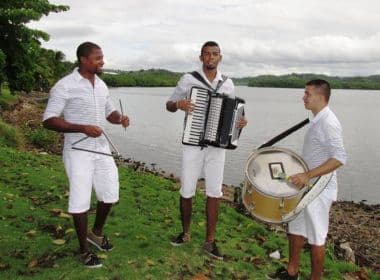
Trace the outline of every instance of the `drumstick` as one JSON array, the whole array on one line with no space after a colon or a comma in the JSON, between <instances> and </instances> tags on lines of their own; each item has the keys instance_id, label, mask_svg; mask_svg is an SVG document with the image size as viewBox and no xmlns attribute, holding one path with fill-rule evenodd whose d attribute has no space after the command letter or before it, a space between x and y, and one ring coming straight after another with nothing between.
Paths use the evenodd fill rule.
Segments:
<instances>
[{"instance_id":1,"label":"drumstick","mask_svg":"<svg viewBox=\"0 0 380 280\"><path fill-rule=\"evenodd\" d=\"M119 101L122 118L124 115L122 103L120 98L119 97ZM124 127L124 128L126 132L126 127Z\"/></svg>"}]
</instances>

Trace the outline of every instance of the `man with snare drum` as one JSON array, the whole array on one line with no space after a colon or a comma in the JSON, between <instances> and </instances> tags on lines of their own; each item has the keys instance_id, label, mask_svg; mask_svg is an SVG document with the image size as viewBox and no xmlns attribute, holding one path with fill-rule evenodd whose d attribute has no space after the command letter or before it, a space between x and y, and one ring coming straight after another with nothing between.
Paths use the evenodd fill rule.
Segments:
<instances>
[{"instance_id":1,"label":"man with snare drum","mask_svg":"<svg viewBox=\"0 0 380 280\"><path fill-rule=\"evenodd\" d=\"M328 173L333 172L333 176L322 192L293 220L289 222L288 227L289 257L289 262L287 268L281 267L274 273L268 276L269 279L298 279L300 256L306 238L311 246L311 280L321 279L323 270L323 266L325 251L325 241L327 236L329 223L329 212L333 201L337 200L337 179L335 170L346 163L346 155L343 143L341 124L335 115L328 106L331 90L329 83L324 80L317 79L309 81L306 85L303 99L305 108L313 113L313 117L310 121L309 128L305 135L303 150L303 158L307 164L310 170L306 172L293 175L289 178L290 182L299 187L306 186L311 179Z\"/></svg>"}]
</instances>

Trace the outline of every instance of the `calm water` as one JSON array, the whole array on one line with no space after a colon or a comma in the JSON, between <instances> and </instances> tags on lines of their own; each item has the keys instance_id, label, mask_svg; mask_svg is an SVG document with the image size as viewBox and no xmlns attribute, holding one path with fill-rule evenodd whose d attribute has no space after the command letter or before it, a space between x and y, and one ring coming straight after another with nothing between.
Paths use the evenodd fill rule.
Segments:
<instances>
[{"instance_id":1,"label":"calm water","mask_svg":"<svg viewBox=\"0 0 380 280\"><path fill-rule=\"evenodd\" d=\"M182 128L184 112L171 113L166 111L165 103L175 88L116 88L110 90L115 105L119 106L119 97L122 101L125 113L131 118L131 124L126 133L120 126L109 125L107 129L114 142L124 157L145 162L149 165L156 162L157 167L175 175L180 175L181 159L181 144ZM380 119L377 108L380 103L380 91L334 90L330 102L330 106L340 120L343 126L345 147L348 155L348 164L338 171L339 189L339 199L358 201L365 200L369 203L380 203L379 165L380 157L380 133L378 127ZM239 141L239 147L233 151L227 151L224 180L226 184L232 184L237 185L244 180L244 172L246 161L252 150L284 130L304 119L308 116L308 112L304 109L302 99L304 89L283 89L236 87L236 94L246 100L246 116L249 122L247 127L243 131ZM303 128L275 145L288 148L298 153L302 150L303 137L305 130Z\"/></svg>"}]
</instances>

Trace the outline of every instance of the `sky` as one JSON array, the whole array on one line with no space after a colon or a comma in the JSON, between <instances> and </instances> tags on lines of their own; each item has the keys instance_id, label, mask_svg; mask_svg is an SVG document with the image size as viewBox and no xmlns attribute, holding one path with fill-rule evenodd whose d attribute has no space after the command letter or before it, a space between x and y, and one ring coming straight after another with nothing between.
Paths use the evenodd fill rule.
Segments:
<instances>
[{"instance_id":1,"label":"sky","mask_svg":"<svg viewBox=\"0 0 380 280\"><path fill-rule=\"evenodd\" d=\"M101 46L106 60L106 68L125 70L134 70L158 68L179 72L186 72L200 69L199 55L202 44L210 40L220 43L223 58L219 68L226 74L233 77L255 76L264 74L315 73L343 76L366 75L380 74L380 1L376 0L225 0L157 0L50 0L50 3L66 5L70 6L70 10L56 14L52 13L28 26L42 30L50 34L50 39L42 47L63 51L67 60L74 61L76 48L83 41L92 41Z\"/></svg>"}]
</instances>

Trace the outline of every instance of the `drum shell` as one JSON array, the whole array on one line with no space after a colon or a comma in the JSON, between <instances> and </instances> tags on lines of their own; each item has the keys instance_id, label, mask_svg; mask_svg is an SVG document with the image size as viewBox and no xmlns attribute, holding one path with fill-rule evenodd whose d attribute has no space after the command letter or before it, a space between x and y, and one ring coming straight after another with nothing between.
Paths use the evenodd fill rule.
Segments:
<instances>
[{"instance_id":1,"label":"drum shell","mask_svg":"<svg viewBox=\"0 0 380 280\"><path fill-rule=\"evenodd\" d=\"M269 223L283 223L282 219L282 215L286 214L293 210L297 206L303 195L303 191L293 196L289 197L275 197L265 194L261 192L256 188L246 179L243 191L243 195L242 200L244 205L251 215L256 218L262 221Z\"/></svg>"},{"instance_id":2,"label":"drum shell","mask_svg":"<svg viewBox=\"0 0 380 280\"><path fill-rule=\"evenodd\" d=\"M252 216L262 221L269 223L284 223L282 216L294 210L306 192L307 188L298 189L290 183L273 179L268 171L270 164L282 165L287 174L292 174L309 171L307 165L302 158L292 151L288 149L276 147L266 147L253 152L248 159L246 167L245 180L242 192L242 202ZM279 193L273 192L272 190L280 191Z\"/></svg>"}]
</instances>

